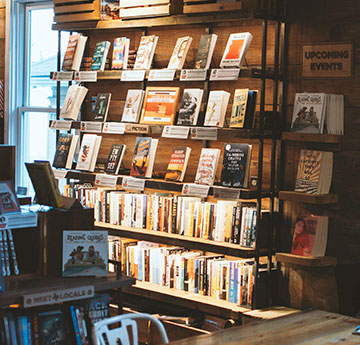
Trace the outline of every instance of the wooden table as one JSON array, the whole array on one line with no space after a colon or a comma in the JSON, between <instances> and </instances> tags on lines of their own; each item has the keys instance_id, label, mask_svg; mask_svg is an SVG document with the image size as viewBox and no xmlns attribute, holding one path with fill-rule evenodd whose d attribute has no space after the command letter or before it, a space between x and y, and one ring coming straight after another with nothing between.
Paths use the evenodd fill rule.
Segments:
<instances>
[{"instance_id":1,"label":"wooden table","mask_svg":"<svg viewBox=\"0 0 360 345\"><path fill-rule=\"evenodd\" d=\"M227 329L207 335L202 335L191 338L169 343L175 345L183 345L187 344L196 345L233 345L244 344L248 345L255 344L292 345L296 344L309 345L332 344L340 343L346 345L360 345L360 335L351 334L360 323L360 319L353 318L337 314L317 310L297 313L292 315L276 319L261 321L242 326Z\"/></svg>"}]
</instances>

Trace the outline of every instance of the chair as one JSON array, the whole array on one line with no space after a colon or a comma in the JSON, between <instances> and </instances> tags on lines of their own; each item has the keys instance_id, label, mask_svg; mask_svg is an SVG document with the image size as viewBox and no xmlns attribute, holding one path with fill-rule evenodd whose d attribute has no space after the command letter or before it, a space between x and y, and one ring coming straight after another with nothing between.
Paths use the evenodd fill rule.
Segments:
<instances>
[{"instance_id":1,"label":"chair","mask_svg":"<svg viewBox=\"0 0 360 345\"><path fill-rule=\"evenodd\" d=\"M149 314L143 313L130 313L116 316L97 322L94 326L97 339L100 345L130 345L130 340L127 328L130 327L131 329L132 337L133 341L133 345L138 345L138 328L135 319L144 319L150 321L156 325L159 331L161 339L163 344L168 344L169 342L165 329L162 323L155 317ZM116 327L111 329L108 327L117 323L121 323ZM107 344L105 341L106 338Z\"/></svg>"}]
</instances>

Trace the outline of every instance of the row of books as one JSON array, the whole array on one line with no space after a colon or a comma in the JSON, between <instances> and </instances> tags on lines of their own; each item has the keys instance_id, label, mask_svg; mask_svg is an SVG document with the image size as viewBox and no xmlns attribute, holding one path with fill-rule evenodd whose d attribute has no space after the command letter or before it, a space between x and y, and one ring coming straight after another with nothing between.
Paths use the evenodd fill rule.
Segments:
<instances>
[{"instance_id":1,"label":"row of books","mask_svg":"<svg viewBox=\"0 0 360 345\"><path fill-rule=\"evenodd\" d=\"M19 271L17 259L14 242L12 233L12 229L0 229L0 262L2 273L1 271L1 276L4 277L12 275L18 275Z\"/></svg>"},{"instance_id":2,"label":"row of books","mask_svg":"<svg viewBox=\"0 0 360 345\"><path fill-rule=\"evenodd\" d=\"M253 37L250 32L244 33L234 33L230 35L222 58L220 63L220 67L241 67ZM79 70L85 48L87 37L80 34L70 35L67 48L65 54L62 67L63 70ZM155 35L150 35L141 37L133 67L135 69L150 69L159 37ZM217 38L217 34L208 34L201 36L194 64L194 69L209 69ZM130 39L125 37L119 37L114 39L112 62L112 69L126 69L128 66ZM178 38L173 51L167 69L182 69L188 51L193 39L189 36ZM106 60L111 43L108 41L101 41L96 43L95 50L92 59L90 70L99 71L104 71ZM129 54L134 54L131 50Z\"/></svg>"},{"instance_id":3,"label":"row of books","mask_svg":"<svg viewBox=\"0 0 360 345\"><path fill-rule=\"evenodd\" d=\"M5 310L0 313L0 343L9 345L30 344L38 345L53 344L63 345L67 344L82 345L92 345L97 343L93 329L93 325L97 322L105 318L110 317L109 296L106 294L98 294L91 298L80 300L66 304L62 307L34 308L25 311L15 309Z\"/></svg>"}]
</instances>

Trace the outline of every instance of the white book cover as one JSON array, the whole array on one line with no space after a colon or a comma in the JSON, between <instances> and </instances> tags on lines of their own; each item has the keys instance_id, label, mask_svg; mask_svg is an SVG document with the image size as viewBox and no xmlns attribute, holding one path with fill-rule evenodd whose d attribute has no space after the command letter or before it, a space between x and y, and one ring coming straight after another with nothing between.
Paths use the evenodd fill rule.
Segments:
<instances>
[{"instance_id":1,"label":"white book cover","mask_svg":"<svg viewBox=\"0 0 360 345\"><path fill-rule=\"evenodd\" d=\"M137 123L139 120L139 118L141 110L145 92L142 90L129 89L127 93L126 101L123 112L122 117L122 121L124 122Z\"/></svg>"},{"instance_id":2,"label":"white book cover","mask_svg":"<svg viewBox=\"0 0 360 345\"><path fill-rule=\"evenodd\" d=\"M202 148L195 179L195 183L199 184L208 185L213 185L215 178L217 168L220 154L220 149Z\"/></svg>"},{"instance_id":3,"label":"white book cover","mask_svg":"<svg viewBox=\"0 0 360 345\"><path fill-rule=\"evenodd\" d=\"M253 38L252 34L248 32L243 33L234 33L230 35L219 67L241 67L245 58L248 48Z\"/></svg>"},{"instance_id":4,"label":"white book cover","mask_svg":"<svg viewBox=\"0 0 360 345\"><path fill-rule=\"evenodd\" d=\"M107 276L108 268L108 231L76 230L65 230L63 233L63 246L62 269L62 275L65 277L88 276Z\"/></svg>"},{"instance_id":5,"label":"white book cover","mask_svg":"<svg viewBox=\"0 0 360 345\"><path fill-rule=\"evenodd\" d=\"M205 118L204 122L204 126L208 126L223 127L225 117L228 103L230 97L230 93L223 91L210 91L209 98L206 110Z\"/></svg>"},{"instance_id":6,"label":"white book cover","mask_svg":"<svg viewBox=\"0 0 360 345\"><path fill-rule=\"evenodd\" d=\"M201 103L203 95L203 89L184 89L183 97L181 103L177 121L177 125L196 125L199 113L201 107Z\"/></svg>"},{"instance_id":7,"label":"white book cover","mask_svg":"<svg viewBox=\"0 0 360 345\"><path fill-rule=\"evenodd\" d=\"M188 36L178 38L171 57L167 68L170 69L182 69L190 46L192 41L192 37Z\"/></svg>"},{"instance_id":8,"label":"white book cover","mask_svg":"<svg viewBox=\"0 0 360 345\"><path fill-rule=\"evenodd\" d=\"M99 152L100 146L102 140L102 136L97 136L95 143L95 144L91 159L90 168L89 170L92 172L95 170L96 160L97 162L97 157Z\"/></svg>"},{"instance_id":9,"label":"white book cover","mask_svg":"<svg viewBox=\"0 0 360 345\"><path fill-rule=\"evenodd\" d=\"M77 120L81 105L87 93L88 89L82 86L76 85L72 85L68 88L66 96L60 113L60 118L68 119L76 121Z\"/></svg>"},{"instance_id":10,"label":"white book cover","mask_svg":"<svg viewBox=\"0 0 360 345\"><path fill-rule=\"evenodd\" d=\"M150 69L153 57L157 43L158 39L158 36L152 35L148 36L142 36L140 42L140 44L138 48L135 62L134 67L135 71L137 69Z\"/></svg>"},{"instance_id":11,"label":"white book cover","mask_svg":"<svg viewBox=\"0 0 360 345\"><path fill-rule=\"evenodd\" d=\"M97 135L93 134L84 134L81 144L77 163L76 168L76 170L90 170L92 159L93 153L96 145L97 139Z\"/></svg>"}]
</instances>

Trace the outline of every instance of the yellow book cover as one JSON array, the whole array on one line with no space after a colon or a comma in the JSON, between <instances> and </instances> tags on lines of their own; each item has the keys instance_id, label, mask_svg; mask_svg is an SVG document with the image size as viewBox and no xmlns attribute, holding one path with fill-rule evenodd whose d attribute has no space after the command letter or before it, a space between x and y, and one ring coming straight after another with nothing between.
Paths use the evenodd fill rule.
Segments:
<instances>
[{"instance_id":1,"label":"yellow book cover","mask_svg":"<svg viewBox=\"0 0 360 345\"><path fill-rule=\"evenodd\" d=\"M245 123L245 118L249 89L236 89L234 95L231 117L230 122L230 127L239 128L243 128Z\"/></svg>"}]
</instances>

